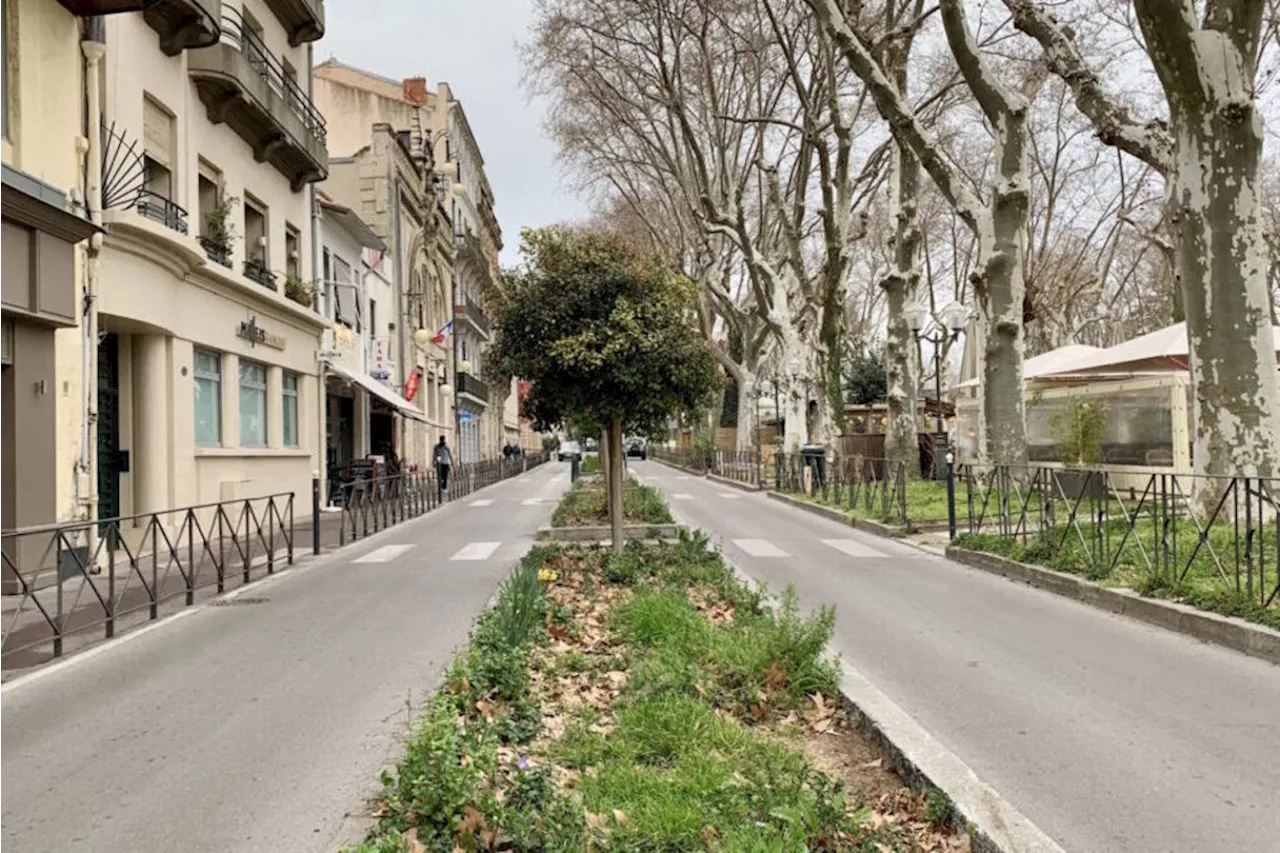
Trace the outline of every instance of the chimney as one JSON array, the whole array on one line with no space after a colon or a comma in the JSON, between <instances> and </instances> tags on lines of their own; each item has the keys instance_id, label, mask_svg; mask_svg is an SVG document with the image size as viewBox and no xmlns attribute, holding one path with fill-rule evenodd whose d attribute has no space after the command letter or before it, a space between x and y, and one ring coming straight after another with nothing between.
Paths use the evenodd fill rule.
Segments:
<instances>
[{"instance_id":1,"label":"chimney","mask_svg":"<svg viewBox=\"0 0 1280 853\"><path fill-rule=\"evenodd\" d=\"M416 106L425 106L428 100L427 82L424 77L403 78L402 85L402 96L405 101Z\"/></svg>"}]
</instances>

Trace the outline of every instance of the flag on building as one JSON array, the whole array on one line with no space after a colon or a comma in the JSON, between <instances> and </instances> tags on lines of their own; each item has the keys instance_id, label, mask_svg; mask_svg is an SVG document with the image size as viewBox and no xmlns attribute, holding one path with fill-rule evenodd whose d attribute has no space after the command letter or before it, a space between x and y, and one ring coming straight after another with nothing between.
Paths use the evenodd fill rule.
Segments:
<instances>
[{"instance_id":1,"label":"flag on building","mask_svg":"<svg viewBox=\"0 0 1280 853\"><path fill-rule=\"evenodd\" d=\"M447 337L452 331L452 321L448 321L437 333L433 338L432 342L437 345L442 345Z\"/></svg>"}]
</instances>

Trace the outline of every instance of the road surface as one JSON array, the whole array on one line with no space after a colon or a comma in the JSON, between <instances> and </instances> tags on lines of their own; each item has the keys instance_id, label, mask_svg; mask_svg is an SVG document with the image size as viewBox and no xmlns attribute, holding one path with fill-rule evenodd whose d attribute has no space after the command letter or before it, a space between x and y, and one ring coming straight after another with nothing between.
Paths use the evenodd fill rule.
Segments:
<instances>
[{"instance_id":1,"label":"road surface","mask_svg":"<svg viewBox=\"0 0 1280 853\"><path fill-rule=\"evenodd\" d=\"M1218 853L1280 850L1280 667L961 566L891 540L875 537L776 501L650 462L633 464L631 470L662 490L678 519L707 531L735 564L776 592L793 583L802 606L836 605L836 649L853 665L1064 849L1081 853L1168 851Z\"/></svg>"},{"instance_id":2,"label":"road surface","mask_svg":"<svg viewBox=\"0 0 1280 853\"><path fill-rule=\"evenodd\" d=\"M341 823L375 789L378 770L398 757L408 701L416 704L436 683L453 649L465 640L467 629L568 486L568 465L550 463L326 557L244 590L234 605L194 608L152 630L130 635L87 658L74 659L6 686L3 693L3 847L7 853L74 850L149 853L331 851Z\"/></svg>"}]
</instances>

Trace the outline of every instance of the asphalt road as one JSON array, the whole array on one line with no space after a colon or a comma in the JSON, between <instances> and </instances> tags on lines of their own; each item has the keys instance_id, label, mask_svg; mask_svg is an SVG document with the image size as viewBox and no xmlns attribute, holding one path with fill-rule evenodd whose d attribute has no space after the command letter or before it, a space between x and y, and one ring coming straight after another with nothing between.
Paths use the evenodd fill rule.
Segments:
<instances>
[{"instance_id":1,"label":"asphalt road","mask_svg":"<svg viewBox=\"0 0 1280 853\"><path fill-rule=\"evenodd\" d=\"M157 628L126 637L96 653L6 686L1 697L3 734L3 846L7 853L73 850L142 853L214 851L331 851L345 814L358 810L375 788L378 771L398 755L409 702L416 704L434 687L447 660L514 561L525 551L568 483L568 465L551 463L244 591L235 604L191 609Z\"/></svg>"},{"instance_id":2,"label":"asphalt road","mask_svg":"<svg viewBox=\"0 0 1280 853\"><path fill-rule=\"evenodd\" d=\"M707 531L739 567L777 592L793 583L802 607L837 606L836 649L847 660L1064 849L1081 853L1177 851L1181 853L1249 853L1280 850L1280 667L960 566L907 545L868 535L793 507L651 463L633 463L632 470L663 491L679 519Z\"/></svg>"}]
</instances>

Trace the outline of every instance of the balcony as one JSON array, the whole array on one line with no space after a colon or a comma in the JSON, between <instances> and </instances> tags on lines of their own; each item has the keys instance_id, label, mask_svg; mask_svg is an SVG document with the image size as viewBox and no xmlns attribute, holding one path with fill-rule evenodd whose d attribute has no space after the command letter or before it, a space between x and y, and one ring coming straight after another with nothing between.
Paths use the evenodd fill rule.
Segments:
<instances>
[{"instance_id":1,"label":"balcony","mask_svg":"<svg viewBox=\"0 0 1280 853\"><path fill-rule=\"evenodd\" d=\"M245 277L273 291L277 290L276 277L275 273L271 271L262 262L246 260L243 265L243 272Z\"/></svg>"},{"instance_id":2,"label":"balcony","mask_svg":"<svg viewBox=\"0 0 1280 853\"><path fill-rule=\"evenodd\" d=\"M212 240L206 237L201 236L198 241L204 249L209 260L219 264L224 267L230 269L232 268L231 255L231 249Z\"/></svg>"},{"instance_id":3,"label":"balcony","mask_svg":"<svg viewBox=\"0 0 1280 853\"><path fill-rule=\"evenodd\" d=\"M325 34L325 20L322 0L266 0L266 4L276 16L288 34L290 45L295 47L303 43L317 41Z\"/></svg>"},{"instance_id":4,"label":"balcony","mask_svg":"<svg viewBox=\"0 0 1280 853\"><path fill-rule=\"evenodd\" d=\"M325 121L296 80L286 76L280 62L245 25L238 11L226 7L222 10L221 39L215 46L190 52L189 71L211 122L227 124L250 145L258 162L269 162L290 180L295 193L307 184L324 180L328 173Z\"/></svg>"},{"instance_id":5,"label":"balcony","mask_svg":"<svg viewBox=\"0 0 1280 853\"><path fill-rule=\"evenodd\" d=\"M458 393L473 397L480 405L487 406L489 401L489 390L487 384L470 374L459 370L456 375Z\"/></svg>"},{"instance_id":6,"label":"balcony","mask_svg":"<svg viewBox=\"0 0 1280 853\"><path fill-rule=\"evenodd\" d=\"M487 338L489 337L489 321L483 310L476 302L469 298L464 298L463 304L455 305L455 320L463 320L467 322L481 334Z\"/></svg>"},{"instance_id":7,"label":"balcony","mask_svg":"<svg viewBox=\"0 0 1280 853\"><path fill-rule=\"evenodd\" d=\"M144 21L159 34L161 50L168 56L176 56L184 50L209 47L217 43L220 37L221 0L153 0L142 5Z\"/></svg>"},{"instance_id":8,"label":"balcony","mask_svg":"<svg viewBox=\"0 0 1280 853\"><path fill-rule=\"evenodd\" d=\"M186 210L169 199L159 194L146 190L141 190L135 208L142 216L159 223L174 231L184 235L188 234L188 214Z\"/></svg>"}]
</instances>

